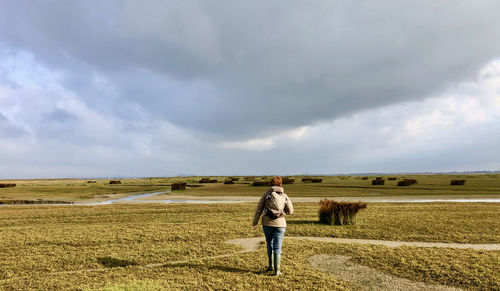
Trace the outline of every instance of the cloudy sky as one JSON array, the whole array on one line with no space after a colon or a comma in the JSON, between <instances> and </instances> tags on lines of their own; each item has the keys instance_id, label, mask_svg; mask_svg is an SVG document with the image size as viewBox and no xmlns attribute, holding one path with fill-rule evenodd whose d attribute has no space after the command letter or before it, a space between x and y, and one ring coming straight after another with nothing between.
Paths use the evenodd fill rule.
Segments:
<instances>
[{"instance_id":1,"label":"cloudy sky","mask_svg":"<svg viewBox=\"0 0 500 291\"><path fill-rule=\"evenodd\" d=\"M275 174L500 170L500 2L496 0L405 1L266 1L23 1L0 0L0 178L19 178L200 175Z\"/></svg>"}]
</instances>

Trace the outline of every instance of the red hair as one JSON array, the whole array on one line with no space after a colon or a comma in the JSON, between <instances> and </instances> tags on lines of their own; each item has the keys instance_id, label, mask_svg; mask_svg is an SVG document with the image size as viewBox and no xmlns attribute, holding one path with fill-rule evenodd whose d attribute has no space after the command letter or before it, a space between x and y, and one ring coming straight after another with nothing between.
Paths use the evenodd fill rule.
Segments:
<instances>
[{"instance_id":1,"label":"red hair","mask_svg":"<svg viewBox=\"0 0 500 291\"><path fill-rule=\"evenodd\" d=\"M277 186L282 187L282 178L280 176L276 176L271 179L270 186Z\"/></svg>"}]
</instances>

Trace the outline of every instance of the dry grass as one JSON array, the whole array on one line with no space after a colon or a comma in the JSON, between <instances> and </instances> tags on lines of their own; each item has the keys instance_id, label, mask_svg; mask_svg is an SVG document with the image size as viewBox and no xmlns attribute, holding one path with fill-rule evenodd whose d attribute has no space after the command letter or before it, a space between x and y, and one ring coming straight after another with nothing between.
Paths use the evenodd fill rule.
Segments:
<instances>
[{"instance_id":1,"label":"dry grass","mask_svg":"<svg viewBox=\"0 0 500 291\"><path fill-rule=\"evenodd\" d=\"M244 237L262 236L262 230L254 231L250 225L256 203L221 205L161 205L157 204L84 206L25 206L5 207L0 210L0 290L53 289L99 289L118 290L139 288L150 289L257 289L315 289L356 288L342 280L316 270L308 265L309 257L316 254L347 254L357 262L393 274L411 279L463 287L490 289L498 284L498 265L499 252L437 249L403 248L392 249L378 246L343 245L286 240L284 246L283 265L284 277L278 280L262 273L266 260L264 250L225 258L196 260L201 257L233 253L239 248L223 243L228 239ZM500 205L483 203L463 204L450 203L406 204L374 203L358 215L356 226L329 226L318 223L316 203L295 203L295 214L288 218L287 236L327 236L397 240L485 243L499 243ZM142 265L176 260L191 260L187 263L172 266L144 269ZM86 269L98 269L98 271L77 271ZM75 273L57 273L75 270Z\"/></svg>"},{"instance_id":2,"label":"dry grass","mask_svg":"<svg viewBox=\"0 0 500 291\"><path fill-rule=\"evenodd\" d=\"M356 216L359 210L366 208L366 203L358 202L340 202L326 199L322 199L319 204L319 221L326 224L331 225L354 225Z\"/></svg>"}]
</instances>

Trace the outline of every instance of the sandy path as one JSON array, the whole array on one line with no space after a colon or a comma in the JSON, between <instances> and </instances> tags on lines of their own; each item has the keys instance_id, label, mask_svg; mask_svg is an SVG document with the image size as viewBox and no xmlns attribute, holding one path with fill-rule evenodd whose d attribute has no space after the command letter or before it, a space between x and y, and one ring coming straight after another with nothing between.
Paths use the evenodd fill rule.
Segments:
<instances>
[{"instance_id":1,"label":"sandy path","mask_svg":"<svg viewBox=\"0 0 500 291\"><path fill-rule=\"evenodd\" d=\"M324 198L340 201L346 201L355 202L359 201L370 202L496 202L500 202L500 195L413 195L411 196L394 196L348 197L291 197L294 202L318 202ZM245 196L198 196L163 194L162 194L151 197L140 198L135 201L142 201L155 200L159 202L163 200L186 201L197 201L246 202L257 202L261 197Z\"/></svg>"},{"instance_id":2,"label":"sandy path","mask_svg":"<svg viewBox=\"0 0 500 291\"><path fill-rule=\"evenodd\" d=\"M307 240L324 242L335 243L344 243L349 244L353 243L358 244L383 245L389 247L396 247L407 246L422 247L445 248L467 249L482 250L500 250L500 244L473 244L451 243L439 243L417 242L390 241L366 239L333 238L331 237L292 237L288 236L284 239L290 239ZM227 243L236 244L242 246L247 251L254 251L258 249L258 246L264 242L264 238L244 238L240 239L228 240Z\"/></svg>"},{"instance_id":3,"label":"sandy path","mask_svg":"<svg viewBox=\"0 0 500 291\"><path fill-rule=\"evenodd\" d=\"M325 255L317 255L310 258L309 261L312 266L317 269L323 271L343 280L354 283L359 286L363 290L398 290L402 291L411 290L463 290L457 288L440 285L432 285L421 282L418 282L383 273L378 270L352 262L348 256L337 255L333 256Z\"/></svg>"}]
</instances>

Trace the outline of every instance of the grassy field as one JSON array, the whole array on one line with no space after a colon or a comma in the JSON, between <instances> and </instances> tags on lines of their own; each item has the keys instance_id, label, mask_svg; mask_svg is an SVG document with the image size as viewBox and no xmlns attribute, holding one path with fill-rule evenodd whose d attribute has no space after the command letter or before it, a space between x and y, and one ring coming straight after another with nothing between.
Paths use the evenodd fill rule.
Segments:
<instances>
[{"instance_id":1,"label":"grassy field","mask_svg":"<svg viewBox=\"0 0 500 291\"><path fill-rule=\"evenodd\" d=\"M90 180L57 179L53 180L1 180L0 183L17 183L15 188L0 188L0 200L12 200L16 199L33 200L39 199L46 200L57 200L78 202L109 198L115 198L113 195L170 190L171 183L178 182L184 182L198 187L189 187L184 191L175 191L175 195L198 196L260 196L267 188L263 186L254 187L249 185L252 181L245 181L242 177L232 185L226 185L222 182L228 177L210 177L218 180L218 183L202 184L198 183L201 177L175 177L171 178L151 178L121 179L122 185L109 185L109 179L93 180L97 183L86 183ZM483 174L481 175L399 175L397 181L389 181L385 175L385 185L375 186L371 185L371 181L375 176L362 180L362 176L325 176L322 183L301 183L302 176L291 177L297 181L293 184L284 185L286 193L292 197L372 197L436 195L471 196L500 195L500 174ZM416 179L418 184L407 187L398 187L396 182L406 178ZM467 183L463 186L450 186L450 179L465 179ZM268 181L271 177L253 177L258 181L262 180ZM168 199L168 195L151 197L151 199Z\"/></svg>"},{"instance_id":2,"label":"grassy field","mask_svg":"<svg viewBox=\"0 0 500 291\"><path fill-rule=\"evenodd\" d=\"M385 185L374 186L370 183L376 176L370 177L366 180L361 180L362 176L349 176L323 177L323 183L305 183L301 182L302 176L292 177L296 179L294 184L284 185L285 190L288 195L292 197L376 197L399 196L436 195L449 195L460 196L483 195L500 195L500 174L491 174L488 175L400 175L396 181L390 181L385 177ZM189 188L184 191L175 192L176 195L205 196L260 196L268 188L264 186L252 186L243 183L250 183L253 181L245 181L241 179L232 185L226 185L221 183L207 184L199 184L203 187ZM418 184L407 187L398 187L396 182L406 178L416 179ZM454 179L466 179L466 184L462 186L450 186L450 181ZM197 184L198 178L183 178L188 184ZM221 182L225 179L222 177L214 177ZM153 197L150 199L162 199L167 197ZM257 181L269 179L269 176L264 179L256 179Z\"/></svg>"},{"instance_id":3,"label":"grassy field","mask_svg":"<svg viewBox=\"0 0 500 291\"><path fill-rule=\"evenodd\" d=\"M0 208L0 290L53 289L94 290L139 290L162 289L277 289L356 289L358 286L312 268L307 260L315 254L348 254L358 263L398 276L430 283L488 290L500 288L500 252L407 247L393 248L378 246L339 244L286 240L284 246L283 277L278 279L262 274L266 261L264 250L222 258L200 259L209 256L235 253L239 247L224 243L227 239L262 236L262 230L254 231L250 226L255 203L241 204L177 205L146 204L134 205L68 206L17 206ZM500 205L496 203L434 203L412 204L371 203L359 215L355 226L330 226L317 224L317 203L295 203L296 213L288 219L287 236L328 236L393 240L439 242L500 243ZM144 269L146 264L178 260L189 260L182 264Z\"/></svg>"},{"instance_id":4,"label":"grassy field","mask_svg":"<svg viewBox=\"0 0 500 291\"><path fill-rule=\"evenodd\" d=\"M2 180L1 183L15 183L17 187L9 188L0 188L0 200L14 200L18 199L27 200L34 200L39 199L49 201L57 200L66 201L78 202L100 198L113 198L113 195L120 194L127 194L160 191L170 190L170 185L167 179L157 179L153 180L141 178L142 179L121 179L122 184L114 185L109 184L110 179L102 180L88 180L66 179L42 180ZM86 183L89 181L94 181L97 183Z\"/></svg>"}]
</instances>

